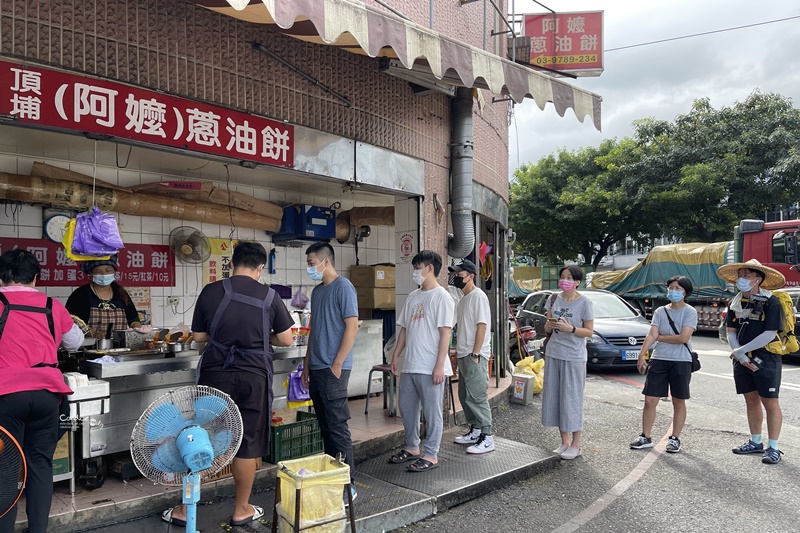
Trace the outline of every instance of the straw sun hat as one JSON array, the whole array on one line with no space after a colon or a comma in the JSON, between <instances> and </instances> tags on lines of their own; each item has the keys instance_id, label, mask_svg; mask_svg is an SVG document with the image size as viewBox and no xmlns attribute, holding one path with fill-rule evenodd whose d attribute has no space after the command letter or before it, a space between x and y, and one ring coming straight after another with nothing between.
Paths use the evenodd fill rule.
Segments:
<instances>
[{"instance_id":1,"label":"straw sun hat","mask_svg":"<svg viewBox=\"0 0 800 533\"><path fill-rule=\"evenodd\" d=\"M734 263L721 266L716 270L719 277L728 282L735 284L738 277L738 273L739 269L745 269L756 270L764 273L765 277L760 287L769 290L777 289L783 287L786 283L784 275L772 268L761 264L757 259L751 259L743 263Z\"/></svg>"}]
</instances>

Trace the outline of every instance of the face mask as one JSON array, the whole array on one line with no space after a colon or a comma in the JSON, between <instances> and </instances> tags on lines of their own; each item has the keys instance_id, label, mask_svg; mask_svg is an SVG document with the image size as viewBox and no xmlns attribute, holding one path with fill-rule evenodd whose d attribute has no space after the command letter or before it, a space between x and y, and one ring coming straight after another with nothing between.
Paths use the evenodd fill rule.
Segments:
<instances>
[{"instance_id":1,"label":"face mask","mask_svg":"<svg viewBox=\"0 0 800 533\"><path fill-rule=\"evenodd\" d=\"M321 273L317 270L317 266L309 266L307 269L308 276L314 281L321 281L323 277L323 274L327 266L326 266Z\"/></svg>"},{"instance_id":2,"label":"face mask","mask_svg":"<svg viewBox=\"0 0 800 533\"><path fill-rule=\"evenodd\" d=\"M738 278L736 283L737 287L740 291L746 292L750 291L752 285L752 281L748 279L744 278Z\"/></svg>"},{"instance_id":3,"label":"face mask","mask_svg":"<svg viewBox=\"0 0 800 533\"><path fill-rule=\"evenodd\" d=\"M563 291L568 292L572 291L575 287L576 285L575 281L571 280L562 279L558 281L558 287Z\"/></svg>"},{"instance_id":4,"label":"face mask","mask_svg":"<svg viewBox=\"0 0 800 533\"><path fill-rule=\"evenodd\" d=\"M463 278L459 276L455 276L452 283L453 286L459 289L463 289L464 288L466 283L465 278Z\"/></svg>"},{"instance_id":5,"label":"face mask","mask_svg":"<svg viewBox=\"0 0 800 533\"><path fill-rule=\"evenodd\" d=\"M102 286L107 286L114 282L115 278L115 274L107 274L103 275L92 275L93 282L97 285Z\"/></svg>"},{"instance_id":6,"label":"face mask","mask_svg":"<svg viewBox=\"0 0 800 533\"><path fill-rule=\"evenodd\" d=\"M670 301L675 303L679 302L684 299L684 294L682 291L676 290L668 290L667 295L667 296Z\"/></svg>"},{"instance_id":7,"label":"face mask","mask_svg":"<svg viewBox=\"0 0 800 533\"><path fill-rule=\"evenodd\" d=\"M418 270L414 270L412 273L412 278L414 282L416 284L421 286L424 282L426 277L422 275L422 269Z\"/></svg>"}]
</instances>

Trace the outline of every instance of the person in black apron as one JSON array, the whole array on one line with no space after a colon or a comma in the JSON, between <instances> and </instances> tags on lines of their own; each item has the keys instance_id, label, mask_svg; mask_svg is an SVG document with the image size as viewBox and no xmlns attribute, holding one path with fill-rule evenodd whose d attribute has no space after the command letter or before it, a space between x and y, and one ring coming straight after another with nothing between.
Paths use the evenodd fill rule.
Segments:
<instances>
[{"instance_id":1,"label":"person in black apron","mask_svg":"<svg viewBox=\"0 0 800 533\"><path fill-rule=\"evenodd\" d=\"M192 326L193 340L207 343L197 369L197 384L214 387L230 395L240 411L243 422L243 436L241 445L233 461L232 470L235 486L235 503L231 525L244 525L263 516L263 508L251 505L249 499L256 472L256 459L268 455L272 404L273 355L270 344L289 347L294 339L291 330L294 323L285 305L272 288L258 282L267 260L266 250L259 243L239 241L232 256L233 269L232 277L205 286L196 303ZM181 505L164 511L161 516L164 521L180 526L185 526L185 507Z\"/></svg>"},{"instance_id":2,"label":"person in black apron","mask_svg":"<svg viewBox=\"0 0 800 533\"><path fill-rule=\"evenodd\" d=\"M81 271L90 276L91 280L88 284L78 288L69 297L66 306L70 313L78 317L86 323L96 338L106 338L109 323L112 330L125 330L130 327L139 330L144 333L150 331L150 326L142 326L138 312L126 290L116 280L116 274L118 266L118 257L115 253L110 259L85 261L80 264Z\"/></svg>"},{"instance_id":3,"label":"person in black apron","mask_svg":"<svg viewBox=\"0 0 800 533\"><path fill-rule=\"evenodd\" d=\"M25 490L28 530L32 533L42 533L47 531L53 488L52 458L63 429L60 419L66 422L69 414L66 396L72 394L57 366L56 348L60 344L69 350L77 350L84 337L62 304L35 289L35 283L40 271L38 262L31 252L17 249L0 255L0 369L0 425L13 435L22 448L26 459L28 474ZM14 531L17 512L16 506L0 519L0 532Z\"/></svg>"}]
</instances>

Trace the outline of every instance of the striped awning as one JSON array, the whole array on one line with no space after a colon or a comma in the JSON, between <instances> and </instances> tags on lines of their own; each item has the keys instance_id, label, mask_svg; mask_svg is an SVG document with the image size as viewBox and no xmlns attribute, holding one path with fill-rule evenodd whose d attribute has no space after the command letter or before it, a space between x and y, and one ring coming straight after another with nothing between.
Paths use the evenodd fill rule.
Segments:
<instances>
[{"instance_id":1,"label":"striped awning","mask_svg":"<svg viewBox=\"0 0 800 533\"><path fill-rule=\"evenodd\" d=\"M519 104L527 97L532 98L541 110L549 102L553 103L558 114L563 117L567 109L573 109L581 123L588 115L596 128L601 130L601 97L597 95L480 49L442 35L424 27L386 12L380 11L357 0L229 0L191 0L196 4L228 16L253 23L270 24L283 33L304 41L336 46L350 52L373 57L385 57L398 60L407 69L428 70L434 78L458 85L487 89L496 95L505 94Z\"/></svg>"}]
</instances>

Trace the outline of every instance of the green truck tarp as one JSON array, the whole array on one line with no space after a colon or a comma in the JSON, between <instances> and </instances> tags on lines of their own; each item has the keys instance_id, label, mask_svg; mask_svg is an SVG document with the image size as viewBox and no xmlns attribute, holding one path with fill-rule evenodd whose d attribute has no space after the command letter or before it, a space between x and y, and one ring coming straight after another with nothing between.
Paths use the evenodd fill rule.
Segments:
<instances>
[{"instance_id":1,"label":"green truck tarp","mask_svg":"<svg viewBox=\"0 0 800 533\"><path fill-rule=\"evenodd\" d=\"M592 279L592 287L607 290L630 299L658 298L666 299L666 280L677 275L689 277L693 285L691 300L730 298L735 294L727 289L725 282L716 273L717 268L731 261L733 245L732 241L718 243L690 243L659 246L652 248L643 261L626 270L596 273Z\"/></svg>"}]
</instances>

